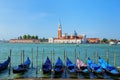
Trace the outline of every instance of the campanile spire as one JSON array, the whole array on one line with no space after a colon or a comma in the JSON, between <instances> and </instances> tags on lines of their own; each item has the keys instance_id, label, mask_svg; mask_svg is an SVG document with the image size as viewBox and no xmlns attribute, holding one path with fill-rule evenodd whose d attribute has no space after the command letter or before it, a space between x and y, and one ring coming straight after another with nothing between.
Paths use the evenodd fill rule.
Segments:
<instances>
[{"instance_id":1,"label":"campanile spire","mask_svg":"<svg viewBox=\"0 0 120 80\"><path fill-rule=\"evenodd\" d=\"M60 23L59 22L58 29L58 39L62 38L62 28Z\"/></svg>"}]
</instances>

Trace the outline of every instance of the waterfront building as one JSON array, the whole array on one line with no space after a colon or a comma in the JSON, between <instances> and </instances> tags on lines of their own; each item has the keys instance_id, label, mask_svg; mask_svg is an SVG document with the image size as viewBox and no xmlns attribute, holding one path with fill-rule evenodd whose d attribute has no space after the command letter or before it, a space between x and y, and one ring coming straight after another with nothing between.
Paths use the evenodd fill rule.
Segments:
<instances>
[{"instance_id":1,"label":"waterfront building","mask_svg":"<svg viewBox=\"0 0 120 80\"><path fill-rule=\"evenodd\" d=\"M40 43L40 40L36 39L10 39L10 41L8 42L13 43Z\"/></svg>"},{"instance_id":2,"label":"waterfront building","mask_svg":"<svg viewBox=\"0 0 120 80\"><path fill-rule=\"evenodd\" d=\"M118 41L117 44L120 44L120 41Z\"/></svg>"},{"instance_id":3,"label":"waterfront building","mask_svg":"<svg viewBox=\"0 0 120 80\"><path fill-rule=\"evenodd\" d=\"M118 44L117 41L110 41L109 44L112 45L117 45Z\"/></svg>"},{"instance_id":4,"label":"waterfront building","mask_svg":"<svg viewBox=\"0 0 120 80\"><path fill-rule=\"evenodd\" d=\"M76 44L86 43L86 35L85 34L81 35L77 35L77 32L75 30L73 35L68 35L66 32L63 36L62 33L62 28L60 23L58 26L58 38L49 38L48 42L51 43L78 43Z\"/></svg>"},{"instance_id":5,"label":"waterfront building","mask_svg":"<svg viewBox=\"0 0 120 80\"><path fill-rule=\"evenodd\" d=\"M87 38L87 43L93 43L91 44L95 43L93 44L99 44L100 43L100 39L98 38Z\"/></svg>"}]
</instances>

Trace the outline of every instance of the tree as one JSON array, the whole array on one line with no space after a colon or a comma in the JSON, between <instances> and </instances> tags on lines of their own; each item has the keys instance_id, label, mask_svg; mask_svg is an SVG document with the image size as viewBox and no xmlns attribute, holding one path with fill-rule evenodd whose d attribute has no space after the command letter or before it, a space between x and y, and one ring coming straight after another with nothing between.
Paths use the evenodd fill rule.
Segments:
<instances>
[{"instance_id":1,"label":"tree","mask_svg":"<svg viewBox=\"0 0 120 80\"><path fill-rule=\"evenodd\" d=\"M24 34L23 39L27 39L27 36L25 35Z\"/></svg>"},{"instance_id":2,"label":"tree","mask_svg":"<svg viewBox=\"0 0 120 80\"><path fill-rule=\"evenodd\" d=\"M27 39L31 39L31 36L29 35L27 35Z\"/></svg>"},{"instance_id":3,"label":"tree","mask_svg":"<svg viewBox=\"0 0 120 80\"><path fill-rule=\"evenodd\" d=\"M118 42L118 40L116 39L109 39L111 40L109 41Z\"/></svg>"},{"instance_id":4,"label":"tree","mask_svg":"<svg viewBox=\"0 0 120 80\"><path fill-rule=\"evenodd\" d=\"M38 36L35 36L35 39L38 39Z\"/></svg>"},{"instance_id":5,"label":"tree","mask_svg":"<svg viewBox=\"0 0 120 80\"><path fill-rule=\"evenodd\" d=\"M21 39L22 39L22 36L18 37Z\"/></svg>"},{"instance_id":6,"label":"tree","mask_svg":"<svg viewBox=\"0 0 120 80\"><path fill-rule=\"evenodd\" d=\"M108 39L104 38L100 41L103 43L108 43Z\"/></svg>"},{"instance_id":7,"label":"tree","mask_svg":"<svg viewBox=\"0 0 120 80\"><path fill-rule=\"evenodd\" d=\"M35 37L34 35L32 36L28 34L28 35L19 36L18 39L38 39L38 38L37 34Z\"/></svg>"},{"instance_id":8,"label":"tree","mask_svg":"<svg viewBox=\"0 0 120 80\"><path fill-rule=\"evenodd\" d=\"M35 36L30 37L33 39L35 39Z\"/></svg>"},{"instance_id":9,"label":"tree","mask_svg":"<svg viewBox=\"0 0 120 80\"><path fill-rule=\"evenodd\" d=\"M47 41L49 40L44 37L39 40L42 42L49 42Z\"/></svg>"}]
</instances>

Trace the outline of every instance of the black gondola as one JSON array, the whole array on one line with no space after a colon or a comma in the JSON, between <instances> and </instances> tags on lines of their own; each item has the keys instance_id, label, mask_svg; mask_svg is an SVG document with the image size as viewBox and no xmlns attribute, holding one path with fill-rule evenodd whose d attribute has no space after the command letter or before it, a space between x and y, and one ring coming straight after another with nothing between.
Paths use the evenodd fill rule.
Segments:
<instances>
[{"instance_id":1,"label":"black gondola","mask_svg":"<svg viewBox=\"0 0 120 80\"><path fill-rule=\"evenodd\" d=\"M109 64L99 57L98 61L101 66L107 73L112 75L115 76L119 76L120 74L119 70L113 66Z\"/></svg>"},{"instance_id":2,"label":"black gondola","mask_svg":"<svg viewBox=\"0 0 120 80\"><path fill-rule=\"evenodd\" d=\"M54 70L55 74L62 74L64 71L64 65L61 59L60 58L59 56L58 59L55 65L55 66Z\"/></svg>"},{"instance_id":3,"label":"black gondola","mask_svg":"<svg viewBox=\"0 0 120 80\"><path fill-rule=\"evenodd\" d=\"M29 56L24 63L19 65L18 66L17 68L13 68L13 72L14 74L17 73L22 73L26 72L29 68L31 62L30 61Z\"/></svg>"},{"instance_id":4,"label":"black gondola","mask_svg":"<svg viewBox=\"0 0 120 80\"><path fill-rule=\"evenodd\" d=\"M71 73L75 74L77 71L77 66L74 64L72 62L68 57L66 61L66 66L69 73Z\"/></svg>"},{"instance_id":5,"label":"black gondola","mask_svg":"<svg viewBox=\"0 0 120 80\"><path fill-rule=\"evenodd\" d=\"M7 69L11 59L10 58L9 56L8 59L2 63L0 63L0 72L6 69Z\"/></svg>"},{"instance_id":6,"label":"black gondola","mask_svg":"<svg viewBox=\"0 0 120 80\"><path fill-rule=\"evenodd\" d=\"M51 73L52 67L52 65L50 60L47 56L47 58L45 62L42 67L43 74L47 74Z\"/></svg>"},{"instance_id":7,"label":"black gondola","mask_svg":"<svg viewBox=\"0 0 120 80\"><path fill-rule=\"evenodd\" d=\"M92 72L96 74L103 74L103 70L101 66L95 63L89 58L88 59L88 64Z\"/></svg>"}]
</instances>

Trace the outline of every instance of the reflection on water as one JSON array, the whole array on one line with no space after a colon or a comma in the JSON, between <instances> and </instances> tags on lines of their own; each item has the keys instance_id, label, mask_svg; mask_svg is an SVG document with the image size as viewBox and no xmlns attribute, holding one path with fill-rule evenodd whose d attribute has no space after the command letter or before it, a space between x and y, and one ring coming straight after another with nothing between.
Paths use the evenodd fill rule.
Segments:
<instances>
[{"instance_id":1,"label":"reflection on water","mask_svg":"<svg viewBox=\"0 0 120 80\"><path fill-rule=\"evenodd\" d=\"M29 69L26 73L22 74L14 74L14 78L13 76L14 79L25 78L42 78L40 77L45 78L69 78L67 79L71 78L75 79L73 78L77 79L81 78L79 79L98 79L96 78L101 79L120 79L120 77L111 76L106 73L104 73L100 75L101 74L97 75L99 74L89 73L91 74L76 73L72 74L67 71L66 70L66 75L65 72L63 74L59 75L55 75L53 71L51 74L42 74L42 71L39 71L37 75L36 73L36 69L34 68L35 69L31 69L33 68Z\"/></svg>"},{"instance_id":2,"label":"reflection on water","mask_svg":"<svg viewBox=\"0 0 120 80\"><path fill-rule=\"evenodd\" d=\"M14 74L14 79L24 78L24 74Z\"/></svg>"},{"instance_id":3,"label":"reflection on water","mask_svg":"<svg viewBox=\"0 0 120 80\"><path fill-rule=\"evenodd\" d=\"M120 79L120 77L116 76L112 76L107 74L108 73L104 73L100 75L99 73L99 75L97 74L92 73L92 72L89 74L77 73L73 73L75 74L70 73L66 70L67 71L60 75L55 75L53 71L51 74L47 74L47 75L42 73L42 71L38 70L38 72L36 75L36 68L30 68L28 71L23 74L12 74L12 70L11 73L12 77L10 76L9 77L8 70L6 70L0 73L0 76L4 77L4 79L13 79L28 78L67 78L65 79L69 78L67 79L71 78L75 79L73 78L78 79Z\"/></svg>"}]
</instances>

